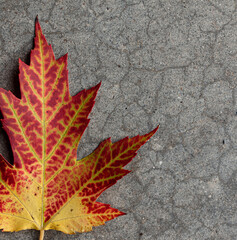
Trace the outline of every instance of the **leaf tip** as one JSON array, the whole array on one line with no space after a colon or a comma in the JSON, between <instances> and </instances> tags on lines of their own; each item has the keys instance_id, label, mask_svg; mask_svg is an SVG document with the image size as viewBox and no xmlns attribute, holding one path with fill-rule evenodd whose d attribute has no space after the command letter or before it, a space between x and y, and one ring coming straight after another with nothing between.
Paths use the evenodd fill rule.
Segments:
<instances>
[{"instance_id":1,"label":"leaf tip","mask_svg":"<svg viewBox=\"0 0 237 240\"><path fill-rule=\"evenodd\" d=\"M95 87L96 91L98 91L102 83L102 81L100 81Z\"/></svg>"},{"instance_id":2,"label":"leaf tip","mask_svg":"<svg viewBox=\"0 0 237 240\"><path fill-rule=\"evenodd\" d=\"M41 27L39 21L38 16L37 14L35 21L35 35L37 32L38 31L42 32Z\"/></svg>"},{"instance_id":3,"label":"leaf tip","mask_svg":"<svg viewBox=\"0 0 237 240\"><path fill-rule=\"evenodd\" d=\"M146 142L156 133L159 128L159 124L157 127L150 132L142 136L145 138L145 141L142 145Z\"/></svg>"},{"instance_id":4,"label":"leaf tip","mask_svg":"<svg viewBox=\"0 0 237 240\"><path fill-rule=\"evenodd\" d=\"M127 213L120 211L119 216L127 215Z\"/></svg>"},{"instance_id":5,"label":"leaf tip","mask_svg":"<svg viewBox=\"0 0 237 240\"><path fill-rule=\"evenodd\" d=\"M158 123L158 125L152 132L154 131L154 133L159 129L160 125Z\"/></svg>"},{"instance_id":6,"label":"leaf tip","mask_svg":"<svg viewBox=\"0 0 237 240\"><path fill-rule=\"evenodd\" d=\"M39 26L40 27L38 16L38 14L35 19L35 28L37 26L38 27Z\"/></svg>"},{"instance_id":7,"label":"leaf tip","mask_svg":"<svg viewBox=\"0 0 237 240\"><path fill-rule=\"evenodd\" d=\"M101 82L99 82L99 83L90 89L89 90L90 93L93 93L94 100L96 98L98 91L101 85Z\"/></svg>"},{"instance_id":8,"label":"leaf tip","mask_svg":"<svg viewBox=\"0 0 237 240\"><path fill-rule=\"evenodd\" d=\"M149 136L149 138L153 136L157 131L158 130L160 125L159 125L149 133L145 135Z\"/></svg>"}]
</instances>

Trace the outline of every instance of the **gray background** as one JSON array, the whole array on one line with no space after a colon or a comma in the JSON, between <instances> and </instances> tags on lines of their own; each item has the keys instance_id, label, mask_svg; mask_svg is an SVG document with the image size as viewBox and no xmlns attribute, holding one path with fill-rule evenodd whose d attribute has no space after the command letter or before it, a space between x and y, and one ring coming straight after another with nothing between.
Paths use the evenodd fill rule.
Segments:
<instances>
[{"instance_id":1,"label":"gray background","mask_svg":"<svg viewBox=\"0 0 237 240\"><path fill-rule=\"evenodd\" d=\"M56 57L69 53L69 71L70 91L72 95L85 88L91 87L102 80L102 85L93 111L90 116L91 122L80 144L78 153L80 157L87 155L104 139L112 135L113 142L129 135L144 134L160 124L159 132L139 151L138 155L127 167L134 171L104 193L99 200L128 213L95 229L92 233L69 235L54 231L47 231L45 239L116 240L199 240L210 239L237 240L237 44L237 16L236 1L232 0L185 0L181 1L175 0L86 0L24 1L0 0L0 45L0 86L13 92L19 97L18 82L18 57L29 63L29 53L33 45L34 21L37 14L48 42L52 44ZM16 233L0 233L0 239L38 239L38 231L28 230ZM0 131L0 151L8 160L12 159L6 134Z\"/></svg>"}]
</instances>

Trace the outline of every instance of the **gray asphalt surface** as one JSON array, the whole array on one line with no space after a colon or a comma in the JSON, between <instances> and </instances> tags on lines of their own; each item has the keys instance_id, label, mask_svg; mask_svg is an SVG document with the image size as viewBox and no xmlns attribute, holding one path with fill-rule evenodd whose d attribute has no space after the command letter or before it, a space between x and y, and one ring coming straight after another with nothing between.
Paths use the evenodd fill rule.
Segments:
<instances>
[{"instance_id":1,"label":"gray asphalt surface","mask_svg":"<svg viewBox=\"0 0 237 240\"><path fill-rule=\"evenodd\" d=\"M80 143L78 153L79 157L87 156L103 139L112 136L113 141L129 136L146 133L151 130L159 123L160 127L157 134L141 149L136 157L127 167L134 171L105 192L99 199L128 214L109 222L104 226L94 228L93 232L83 234L69 235L54 231L46 231L45 240L69 239L96 240L237 240L237 234L237 16L236 1L232 0L143 0L84 0L26 1L0 0L0 87L11 90L19 97L18 70L18 57L29 63L30 50L33 46L34 23L37 13L48 42L52 44L56 57L69 53L69 75L70 91L72 95L85 88L90 88L102 80L102 85L93 111L90 116L91 122ZM38 239L38 231L27 230L16 233L0 233L0 239L20 239L25 240ZM8 160L13 161L7 135L0 129L0 151Z\"/></svg>"}]
</instances>

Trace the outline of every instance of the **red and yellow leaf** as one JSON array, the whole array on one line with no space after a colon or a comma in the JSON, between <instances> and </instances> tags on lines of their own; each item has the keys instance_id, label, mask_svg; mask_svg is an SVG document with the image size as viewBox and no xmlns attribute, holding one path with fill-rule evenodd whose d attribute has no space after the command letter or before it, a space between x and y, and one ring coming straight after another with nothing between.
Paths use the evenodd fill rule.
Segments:
<instances>
[{"instance_id":1,"label":"red and yellow leaf","mask_svg":"<svg viewBox=\"0 0 237 240\"><path fill-rule=\"evenodd\" d=\"M0 88L0 105L3 116L2 124L9 137L13 152L14 160L14 165L9 164L0 154L0 228L4 231L19 231L25 229L36 229L41 231L53 229L68 233L91 231L93 226L102 225L107 221L124 214L124 213L105 204L96 201L100 194L130 172L122 168L135 156L138 149L156 132L158 128L143 136L138 136L131 138L125 138L115 143L108 139L102 142L94 152L81 160L77 160L77 148L82 135L89 123L88 116L92 109L100 83L91 89L82 91L75 96L70 96L68 85L67 54L56 61L51 45L46 42L37 18L35 28L34 50L32 50L29 66L19 60L20 72L19 76L21 92L21 99L17 98L9 91Z\"/></svg>"}]
</instances>

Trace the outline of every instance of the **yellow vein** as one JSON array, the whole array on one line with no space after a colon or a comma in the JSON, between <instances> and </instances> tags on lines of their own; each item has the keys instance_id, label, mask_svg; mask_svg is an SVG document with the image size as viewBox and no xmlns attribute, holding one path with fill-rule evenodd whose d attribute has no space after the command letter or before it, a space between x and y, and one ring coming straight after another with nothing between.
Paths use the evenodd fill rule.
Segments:
<instances>
[{"instance_id":1,"label":"yellow vein","mask_svg":"<svg viewBox=\"0 0 237 240\"><path fill-rule=\"evenodd\" d=\"M34 116L39 122L40 123L42 124L42 122L40 118L39 117L39 116L30 103L29 99L27 95L25 95L28 105L33 113L34 113Z\"/></svg>"},{"instance_id":2,"label":"yellow vein","mask_svg":"<svg viewBox=\"0 0 237 240\"><path fill-rule=\"evenodd\" d=\"M29 221L33 223L36 223L30 219L28 219L24 217L11 214L7 213L2 213L1 211L0 215L4 215L13 217L23 219ZM38 227L39 227L39 226L38 225Z\"/></svg>"},{"instance_id":3,"label":"yellow vein","mask_svg":"<svg viewBox=\"0 0 237 240\"><path fill-rule=\"evenodd\" d=\"M46 185L61 171L65 166L67 161L69 158L71 154L73 149L71 149L69 153L67 155L64 161L63 165L61 165L61 167L53 174L54 175L50 177L45 184Z\"/></svg>"},{"instance_id":4,"label":"yellow vein","mask_svg":"<svg viewBox=\"0 0 237 240\"><path fill-rule=\"evenodd\" d=\"M8 103L14 115L14 117L15 117L22 132L23 136L25 139L25 140L33 154L36 159L40 162L41 162L35 151L30 144L27 137L26 136L24 130L23 132L23 128L17 115L14 109L8 100L6 100Z\"/></svg>"},{"instance_id":5,"label":"yellow vein","mask_svg":"<svg viewBox=\"0 0 237 240\"><path fill-rule=\"evenodd\" d=\"M33 176L29 175L29 174L26 170L25 165L18 150L17 149L13 149L18 153L18 156L20 159L22 163L22 165L25 171L24 170L25 175L27 175L32 181L33 182L41 188L41 185L34 180L35 179L31 177Z\"/></svg>"},{"instance_id":6,"label":"yellow vein","mask_svg":"<svg viewBox=\"0 0 237 240\"><path fill-rule=\"evenodd\" d=\"M29 214L31 217L31 214L29 210L27 208L23 203L17 196L9 187L1 178L0 181L8 190L18 201L25 209ZM36 221L32 218L34 223L39 227L39 226Z\"/></svg>"},{"instance_id":7,"label":"yellow vein","mask_svg":"<svg viewBox=\"0 0 237 240\"><path fill-rule=\"evenodd\" d=\"M45 100L47 100L50 96L53 91L54 91L57 84L60 76L61 76L62 70L64 66L64 62L61 66L60 64L60 67L56 77L56 79L53 86L52 87L50 91L47 95L46 97L45 95Z\"/></svg>"},{"instance_id":8,"label":"yellow vein","mask_svg":"<svg viewBox=\"0 0 237 240\"><path fill-rule=\"evenodd\" d=\"M80 107L75 113L74 116L70 122L65 129L59 140L56 145L55 145L53 149L46 159L46 162L49 158L50 160L50 158L61 143L61 142L68 131L72 124L75 120L78 114L87 102L83 102L83 103Z\"/></svg>"},{"instance_id":9,"label":"yellow vein","mask_svg":"<svg viewBox=\"0 0 237 240\"><path fill-rule=\"evenodd\" d=\"M96 159L93 170L92 171L92 176L93 176L97 165L102 152L107 145L108 144L104 145L103 149L102 147L99 153L97 158ZM93 153L92 152L92 154L93 154ZM111 158L110 157L110 159L111 159Z\"/></svg>"},{"instance_id":10,"label":"yellow vein","mask_svg":"<svg viewBox=\"0 0 237 240\"><path fill-rule=\"evenodd\" d=\"M93 183L105 182L105 181L109 180L122 176L124 176L123 172L122 174L120 174L106 178L105 178L98 180L93 180Z\"/></svg>"},{"instance_id":11,"label":"yellow vein","mask_svg":"<svg viewBox=\"0 0 237 240\"><path fill-rule=\"evenodd\" d=\"M29 77L25 72L25 70L23 70L27 79L27 81L29 84L34 94L39 98L41 98L41 97L37 91L36 93L34 86L33 87L32 82Z\"/></svg>"},{"instance_id":12,"label":"yellow vein","mask_svg":"<svg viewBox=\"0 0 237 240\"><path fill-rule=\"evenodd\" d=\"M45 74L44 69L44 59L43 52L42 43L40 35L41 33L38 32L39 43L40 49L41 70L42 92L42 101L43 107L42 106L43 115L42 113L43 129L43 140L42 155L43 159L42 157L42 193L41 212L41 229L43 228L43 224L44 204L44 190L45 172L45 158L46 152L45 154L46 144L46 138L45 119L45 101L44 96L45 92L44 85L44 78Z\"/></svg>"},{"instance_id":13,"label":"yellow vein","mask_svg":"<svg viewBox=\"0 0 237 240\"><path fill-rule=\"evenodd\" d=\"M50 223L60 221L68 219L72 219L84 217L89 217L93 216L91 217L98 216L108 216L112 215L113 216L118 214L120 213L115 214L117 213L104 213L100 214L83 214L73 217L63 218L56 220L55 220ZM105 222L104 220L103 222Z\"/></svg>"},{"instance_id":14,"label":"yellow vein","mask_svg":"<svg viewBox=\"0 0 237 240\"><path fill-rule=\"evenodd\" d=\"M59 110L62 106L63 104L64 106L64 102L62 101L58 107L56 109L49 119L45 122L48 123L55 117ZM62 98L64 98L66 93L66 91L64 90ZM64 87L63 89L65 89Z\"/></svg>"},{"instance_id":15,"label":"yellow vein","mask_svg":"<svg viewBox=\"0 0 237 240\"><path fill-rule=\"evenodd\" d=\"M74 150L72 147L70 151L67 155L67 156L64 161L63 165L61 165L61 167L53 174L54 175L50 177L45 184L46 186L58 173L65 167L66 163L70 156L72 151ZM75 147L75 143L78 141L78 137L73 143L73 147ZM79 141L81 137L82 136L79 136ZM75 160L76 162L76 159Z\"/></svg>"},{"instance_id":16,"label":"yellow vein","mask_svg":"<svg viewBox=\"0 0 237 240\"><path fill-rule=\"evenodd\" d=\"M57 213L58 214L54 214L50 220L44 225L44 229L59 213L60 212L70 203L68 202L70 202L76 197L78 193L82 191L86 186L92 182L93 182L93 179L97 177L101 172L112 164L117 159L123 154L125 153L123 152L121 152L118 156L98 171L93 177L93 178L90 179L82 186L81 187L77 192L75 192L74 196L69 200L67 202ZM131 144L130 148L126 149L126 151L128 151L133 148L136 144L132 145ZM111 156L112 156L112 152L111 145L110 143L110 148ZM139 143L140 142L136 143L139 144ZM112 157L110 158L112 159Z\"/></svg>"}]
</instances>

